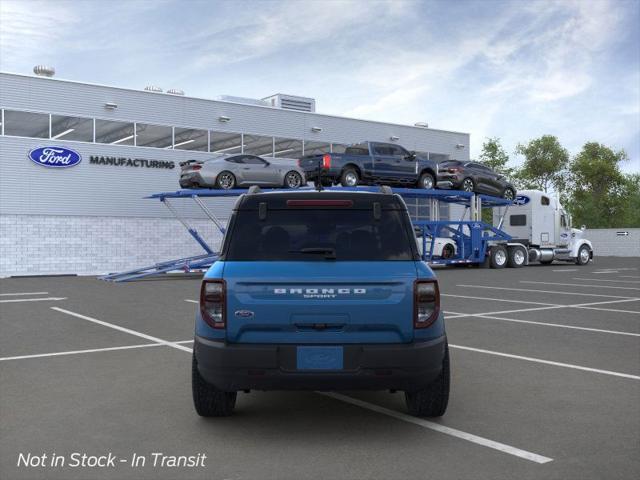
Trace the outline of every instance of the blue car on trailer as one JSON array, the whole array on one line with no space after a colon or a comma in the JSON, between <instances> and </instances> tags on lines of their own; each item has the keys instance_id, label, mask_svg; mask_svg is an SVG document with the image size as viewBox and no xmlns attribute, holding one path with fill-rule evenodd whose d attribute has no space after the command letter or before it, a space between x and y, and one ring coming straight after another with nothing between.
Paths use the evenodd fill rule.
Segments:
<instances>
[{"instance_id":1,"label":"blue car on trailer","mask_svg":"<svg viewBox=\"0 0 640 480\"><path fill-rule=\"evenodd\" d=\"M226 416L233 412L238 391L259 390L335 390L356 389L404 391L409 413L420 416L442 416L446 410L449 393L449 354L437 278L420 256L406 205L402 198L384 187L379 191L342 191L250 192L239 197L233 210L218 258L205 275L201 286L200 305L196 315L192 378L193 401L198 414L204 416Z\"/></svg>"}]
</instances>

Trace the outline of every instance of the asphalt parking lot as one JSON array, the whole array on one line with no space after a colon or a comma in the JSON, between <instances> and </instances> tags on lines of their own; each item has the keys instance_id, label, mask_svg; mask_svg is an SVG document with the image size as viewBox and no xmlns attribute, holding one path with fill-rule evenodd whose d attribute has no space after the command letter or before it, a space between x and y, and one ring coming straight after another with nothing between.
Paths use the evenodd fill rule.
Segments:
<instances>
[{"instance_id":1,"label":"asphalt parking lot","mask_svg":"<svg viewBox=\"0 0 640 480\"><path fill-rule=\"evenodd\" d=\"M460 268L437 270L451 349L452 387L447 415L434 421L406 416L403 394L350 392L324 394L313 392L255 392L239 394L235 416L208 420L198 417L192 408L190 379L193 315L199 288L199 278L170 278L121 284L107 283L87 276L0 279L0 415L0 478L133 478L294 479L307 478L602 479L640 479L640 258L602 258L584 267L566 264L499 270ZM118 457L113 467L17 466L21 454L48 455L45 464L57 455L67 458L74 452ZM205 466L152 466L153 453L193 456L206 453ZM147 459L145 466L132 466L134 453Z\"/></svg>"}]
</instances>

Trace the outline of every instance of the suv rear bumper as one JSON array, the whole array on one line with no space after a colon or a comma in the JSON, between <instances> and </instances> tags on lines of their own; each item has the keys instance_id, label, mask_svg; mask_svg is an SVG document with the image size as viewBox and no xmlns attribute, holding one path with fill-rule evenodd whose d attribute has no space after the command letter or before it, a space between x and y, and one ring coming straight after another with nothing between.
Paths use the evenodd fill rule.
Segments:
<instances>
[{"instance_id":1,"label":"suv rear bumper","mask_svg":"<svg viewBox=\"0 0 640 480\"><path fill-rule=\"evenodd\" d=\"M446 335L434 340L404 344L343 344L344 351L344 369L339 371L302 371L296 369L296 345L286 344L226 344L221 341L214 341L195 336L194 350L199 372L206 381L221 390L232 391L252 389L261 390L386 390L390 389L412 391L422 389L432 382L441 371L445 353Z\"/></svg>"}]
</instances>

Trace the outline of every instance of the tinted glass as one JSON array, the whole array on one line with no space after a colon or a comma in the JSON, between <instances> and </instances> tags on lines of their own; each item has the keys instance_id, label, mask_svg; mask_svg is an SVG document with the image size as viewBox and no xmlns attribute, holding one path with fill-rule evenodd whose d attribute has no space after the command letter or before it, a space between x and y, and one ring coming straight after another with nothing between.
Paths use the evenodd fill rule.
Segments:
<instances>
[{"instance_id":1,"label":"tinted glass","mask_svg":"<svg viewBox=\"0 0 640 480\"><path fill-rule=\"evenodd\" d=\"M208 132L205 130L191 129L175 127L174 149L202 151L204 152L208 151Z\"/></svg>"},{"instance_id":2,"label":"tinted glass","mask_svg":"<svg viewBox=\"0 0 640 480\"><path fill-rule=\"evenodd\" d=\"M447 168L450 167L457 167L463 164L462 163L462 162L454 160L445 160L447 161L443 161L438 165L441 167Z\"/></svg>"},{"instance_id":3,"label":"tinted glass","mask_svg":"<svg viewBox=\"0 0 640 480\"><path fill-rule=\"evenodd\" d=\"M382 210L380 220L373 220L373 210L328 209L326 210L293 209L289 210L268 210L266 220L259 221L257 211L236 211L232 228L228 234L226 260L258 261L327 261L325 251L335 252L335 261L387 261L414 260L410 241L414 241L408 234L406 212L399 210ZM320 253L303 253L302 249L319 249Z\"/></svg>"},{"instance_id":4,"label":"tinted glass","mask_svg":"<svg viewBox=\"0 0 640 480\"><path fill-rule=\"evenodd\" d=\"M225 159L225 161L233 163L237 163L239 164L244 163L244 156L233 156L235 157L230 157Z\"/></svg>"},{"instance_id":5,"label":"tinted glass","mask_svg":"<svg viewBox=\"0 0 640 480\"><path fill-rule=\"evenodd\" d=\"M210 131L211 141L210 151L213 153L232 154L237 154L242 153L242 148L243 146L241 134Z\"/></svg>"},{"instance_id":6,"label":"tinted glass","mask_svg":"<svg viewBox=\"0 0 640 480\"><path fill-rule=\"evenodd\" d=\"M510 218L510 226L525 226L526 224L526 215L511 215Z\"/></svg>"},{"instance_id":7,"label":"tinted glass","mask_svg":"<svg viewBox=\"0 0 640 480\"><path fill-rule=\"evenodd\" d=\"M546 205L550 205L550 199L548 197L542 196L541 199L541 205L548 206Z\"/></svg>"},{"instance_id":8,"label":"tinted glass","mask_svg":"<svg viewBox=\"0 0 640 480\"><path fill-rule=\"evenodd\" d=\"M298 158L302 157L303 143L301 140L275 137L274 139L275 149L273 153L273 157L290 158Z\"/></svg>"},{"instance_id":9,"label":"tinted glass","mask_svg":"<svg viewBox=\"0 0 640 480\"><path fill-rule=\"evenodd\" d=\"M93 119L89 118L73 117L56 115L52 115L51 126L51 139L57 139L78 141L89 142L93 142Z\"/></svg>"},{"instance_id":10,"label":"tinted glass","mask_svg":"<svg viewBox=\"0 0 640 480\"><path fill-rule=\"evenodd\" d=\"M389 146L388 148L390 152L391 155L400 157L404 157L408 155L409 153L403 147L397 146Z\"/></svg>"},{"instance_id":11,"label":"tinted glass","mask_svg":"<svg viewBox=\"0 0 640 480\"><path fill-rule=\"evenodd\" d=\"M265 165L266 162L262 159L258 157L254 156L245 156L244 159L243 163L247 164L258 165Z\"/></svg>"},{"instance_id":12,"label":"tinted glass","mask_svg":"<svg viewBox=\"0 0 640 480\"><path fill-rule=\"evenodd\" d=\"M96 142L100 143L124 145L134 145L134 123L96 119L95 123L96 135Z\"/></svg>"},{"instance_id":13,"label":"tinted glass","mask_svg":"<svg viewBox=\"0 0 640 480\"><path fill-rule=\"evenodd\" d=\"M6 110L4 112L4 123L5 121L4 131L4 135L40 138L49 138L49 115L45 114Z\"/></svg>"},{"instance_id":14,"label":"tinted glass","mask_svg":"<svg viewBox=\"0 0 640 480\"><path fill-rule=\"evenodd\" d=\"M171 127L150 124L136 123L136 145L140 146L160 148L171 148L173 144L173 133Z\"/></svg>"}]
</instances>

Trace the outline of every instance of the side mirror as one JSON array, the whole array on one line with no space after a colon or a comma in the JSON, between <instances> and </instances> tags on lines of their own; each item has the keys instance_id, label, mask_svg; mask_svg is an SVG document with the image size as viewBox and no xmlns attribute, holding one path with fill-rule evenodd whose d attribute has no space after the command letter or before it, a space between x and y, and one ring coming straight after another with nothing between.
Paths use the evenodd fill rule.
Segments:
<instances>
[{"instance_id":1,"label":"side mirror","mask_svg":"<svg viewBox=\"0 0 640 480\"><path fill-rule=\"evenodd\" d=\"M406 160L412 161L416 158L416 154L415 151L410 151L405 157Z\"/></svg>"}]
</instances>

